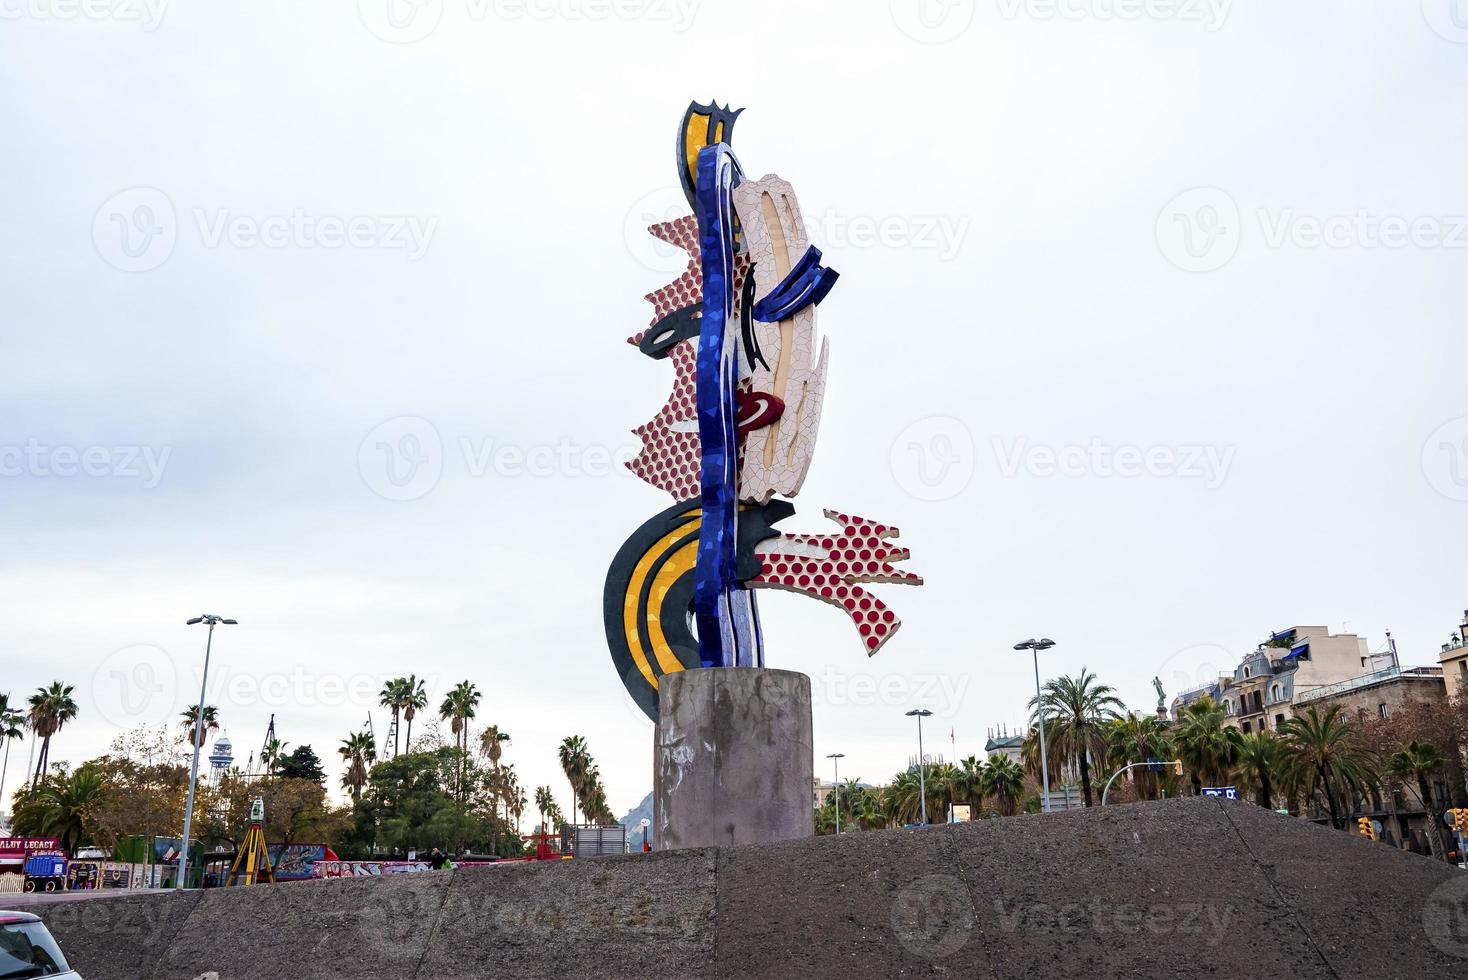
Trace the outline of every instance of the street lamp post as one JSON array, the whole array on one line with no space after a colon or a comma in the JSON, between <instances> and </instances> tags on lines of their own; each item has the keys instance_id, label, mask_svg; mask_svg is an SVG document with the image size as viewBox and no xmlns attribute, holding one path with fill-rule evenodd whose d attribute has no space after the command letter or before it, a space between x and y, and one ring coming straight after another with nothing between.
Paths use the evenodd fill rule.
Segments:
<instances>
[{"instance_id":1,"label":"street lamp post","mask_svg":"<svg viewBox=\"0 0 1468 980\"><path fill-rule=\"evenodd\" d=\"M177 888L185 888L189 844L204 723L204 710L213 631L216 625L238 625L236 620L208 614L187 620L186 625L206 623L208 628L201 692L196 711L192 765L186 807L179 861Z\"/></svg>"},{"instance_id":2,"label":"street lamp post","mask_svg":"<svg viewBox=\"0 0 1468 980\"><path fill-rule=\"evenodd\" d=\"M1042 812L1050 812L1050 795L1048 777L1048 760L1046 752L1044 713L1041 697L1040 677L1038 667L1038 652L1053 647L1056 642L1047 638L1037 640L1032 638L1014 645L1015 650L1032 650L1034 657L1034 663L1036 687L1036 711L1038 722L1042 777Z\"/></svg>"},{"instance_id":3,"label":"street lamp post","mask_svg":"<svg viewBox=\"0 0 1468 980\"><path fill-rule=\"evenodd\" d=\"M907 712L906 716L917 718L919 751L920 799L921 825L928 826L928 818L926 806L925 773L925 760L923 754L922 731L922 719L931 716L932 712L927 709L914 709Z\"/></svg>"},{"instance_id":4,"label":"street lamp post","mask_svg":"<svg viewBox=\"0 0 1468 980\"><path fill-rule=\"evenodd\" d=\"M827 754L826 758L833 760L834 774L833 788L835 795L835 834L839 836L841 832L840 817L840 795L839 772L839 759L844 757L843 753L837 753Z\"/></svg>"}]
</instances>

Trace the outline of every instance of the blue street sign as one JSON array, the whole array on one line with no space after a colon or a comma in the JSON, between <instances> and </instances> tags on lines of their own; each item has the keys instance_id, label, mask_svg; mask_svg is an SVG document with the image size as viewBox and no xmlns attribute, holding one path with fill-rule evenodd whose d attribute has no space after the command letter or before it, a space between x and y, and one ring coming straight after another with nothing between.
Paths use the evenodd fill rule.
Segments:
<instances>
[{"instance_id":1,"label":"blue street sign","mask_svg":"<svg viewBox=\"0 0 1468 980\"><path fill-rule=\"evenodd\" d=\"M1228 787L1205 787L1201 789L1201 796L1222 797L1231 800L1238 800L1237 788L1230 786Z\"/></svg>"}]
</instances>

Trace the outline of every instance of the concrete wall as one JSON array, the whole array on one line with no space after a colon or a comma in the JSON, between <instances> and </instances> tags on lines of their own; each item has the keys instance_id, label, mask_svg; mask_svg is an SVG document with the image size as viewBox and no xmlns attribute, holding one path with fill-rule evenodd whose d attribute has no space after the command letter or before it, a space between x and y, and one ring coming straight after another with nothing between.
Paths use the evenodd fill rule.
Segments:
<instances>
[{"instance_id":1,"label":"concrete wall","mask_svg":"<svg viewBox=\"0 0 1468 980\"><path fill-rule=\"evenodd\" d=\"M35 905L88 980L193 980L213 971L222 980L349 978L596 978L600 980L952 977L1264 977L1319 978L1454 977L1468 974L1468 875L1437 862L1241 803L1185 799L917 830L864 833L760 845L366 879Z\"/></svg>"}]
</instances>

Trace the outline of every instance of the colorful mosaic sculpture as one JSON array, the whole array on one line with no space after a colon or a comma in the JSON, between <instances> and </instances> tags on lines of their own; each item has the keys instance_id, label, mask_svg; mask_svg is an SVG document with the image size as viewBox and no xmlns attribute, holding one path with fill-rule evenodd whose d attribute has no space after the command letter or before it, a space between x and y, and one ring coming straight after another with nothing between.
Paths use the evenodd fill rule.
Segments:
<instances>
[{"instance_id":1,"label":"colorful mosaic sculpture","mask_svg":"<svg viewBox=\"0 0 1468 980\"><path fill-rule=\"evenodd\" d=\"M895 614L861 587L869 583L921 585L921 577L892 567L909 553L888 543L900 533L892 526L827 510L840 529L828 534L782 534L773 526L795 512L792 503L809 469L819 428L829 359L829 344L817 334L817 307L838 280L808 236L794 190L777 175L747 180L728 143L740 110L692 103L679 127L676 151L680 181L694 213L650 228L651 235L686 252L689 264L677 279L646 297L653 305L651 324L628 340L650 358L670 360L675 375L670 396L655 418L634 430L644 445L628 467L643 480L672 496L674 504L639 528L620 549L609 570L604 593L604 621L613 660L635 702L656 721L658 679L669 672L706 667L764 666L763 643L753 589L774 588L803 593L837 605L852 619L870 656L901 626Z\"/></svg>"}]
</instances>

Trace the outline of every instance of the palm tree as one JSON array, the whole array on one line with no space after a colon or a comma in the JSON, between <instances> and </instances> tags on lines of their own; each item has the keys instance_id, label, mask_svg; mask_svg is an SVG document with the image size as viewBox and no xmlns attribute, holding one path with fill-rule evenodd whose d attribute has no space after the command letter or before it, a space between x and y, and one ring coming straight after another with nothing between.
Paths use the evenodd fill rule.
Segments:
<instances>
[{"instance_id":1,"label":"palm tree","mask_svg":"<svg viewBox=\"0 0 1468 980\"><path fill-rule=\"evenodd\" d=\"M404 740L410 753L412 751L411 736L412 724L417 712L428 708L429 702L424 682L410 674L407 678L402 689L399 703L402 711L402 718L407 724L406 734Z\"/></svg>"},{"instance_id":2,"label":"palm tree","mask_svg":"<svg viewBox=\"0 0 1468 980\"><path fill-rule=\"evenodd\" d=\"M55 681L48 688L40 688L29 699L28 723L34 733L43 740L31 789L31 798L35 798L41 778L49 761L49 750L51 739L67 722L75 718L78 712L77 704L72 697L74 686Z\"/></svg>"},{"instance_id":3,"label":"palm tree","mask_svg":"<svg viewBox=\"0 0 1468 980\"><path fill-rule=\"evenodd\" d=\"M1103 759L1106 750L1105 725L1125 709L1110 686L1096 684L1096 675L1083 668L1078 677L1063 676L1047 682L1038 698L1031 699L1030 706L1037 717L1044 715L1049 749L1074 763L1079 772L1086 806L1092 806L1091 758Z\"/></svg>"},{"instance_id":4,"label":"palm tree","mask_svg":"<svg viewBox=\"0 0 1468 980\"><path fill-rule=\"evenodd\" d=\"M465 791L464 782L464 773L469 733L469 723L475 716L475 710L481 699L481 695L476 686L465 679L451 689L439 706L439 719L448 721L455 740L455 747L460 752L456 796L462 799Z\"/></svg>"},{"instance_id":5,"label":"palm tree","mask_svg":"<svg viewBox=\"0 0 1468 980\"><path fill-rule=\"evenodd\" d=\"M379 704L391 712L393 720L392 729L394 737L393 744L393 755L395 759L399 753L398 724L403 708L403 703L408 697L408 678L395 678L386 682L379 694Z\"/></svg>"},{"instance_id":6,"label":"palm tree","mask_svg":"<svg viewBox=\"0 0 1468 980\"><path fill-rule=\"evenodd\" d=\"M0 741L4 742L4 761L0 765L0 808L4 808L4 791L5 778L8 771L8 758L11 741L24 738L25 717L20 711L11 707L8 694L0 695Z\"/></svg>"},{"instance_id":7,"label":"palm tree","mask_svg":"<svg viewBox=\"0 0 1468 980\"><path fill-rule=\"evenodd\" d=\"M283 742L276 738L272 737L265 742L261 750L260 761L267 775L273 774L286 755L285 748L289 743Z\"/></svg>"},{"instance_id":8,"label":"palm tree","mask_svg":"<svg viewBox=\"0 0 1468 980\"><path fill-rule=\"evenodd\" d=\"M921 814L921 802L920 781L917 769L913 768L896 774L883 795L883 812L889 822L900 826L917 823Z\"/></svg>"},{"instance_id":9,"label":"palm tree","mask_svg":"<svg viewBox=\"0 0 1468 980\"><path fill-rule=\"evenodd\" d=\"M495 783L497 789L499 766L503 751L503 743L511 741L511 736L499 730L497 725L491 725L481 732L479 742L479 753L481 757L488 759L496 777Z\"/></svg>"},{"instance_id":10,"label":"palm tree","mask_svg":"<svg viewBox=\"0 0 1468 980\"><path fill-rule=\"evenodd\" d=\"M339 754L347 763L347 768L342 780L342 785L350 791L353 801L360 799L361 792L367 781L371 765L375 760L376 754L374 741L371 735L365 732L351 733L348 738L342 742L338 750Z\"/></svg>"},{"instance_id":11,"label":"palm tree","mask_svg":"<svg viewBox=\"0 0 1468 980\"><path fill-rule=\"evenodd\" d=\"M1151 715L1129 715L1114 721L1107 727L1106 736L1108 759L1117 766L1122 766L1171 759L1173 748L1166 721ZM1130 771L1130 777L1140 799L1157 799L1160 794L1160 775L1149 767L1140 766Z\"/></svg>"},{"instance_id":12,"label":"palm tree","mask_svg":"<svg viewBox=\"0 0 1468 980\"><path fill-rule=\"evenodd\" d=\"M1043 782L1041 770L1041 756L1038 725L1032 724L1021 745L1021 760L1024 770L1038 782ZM1049 782L1053 785L1060 783L1064 774L1065 759L1047 744L1045 758L1049 772Z\"/></svg>"},{"instance_id":13,"label":"palm tree","mask_svg":"<svg viewBox=\"0 0 1468 980\"><path fill-rule=\"evenodd\" d=\"M551 787L546 784L536 788L534 799L535 807L540 817L541 833L550 833L548 821L548 816L556 807Z\"/></svg>"},{"instance_id":14,"label":"palm tree","mask_svg":"<svg viewBox=\"0 0 1468 980\"><path fill-rule=\"evenodd\" d=\"M875 829L885 826L886 821L881 806L880 796L867 788L861 787L858 778L848 781L848 786L844 793L843 804L848 812L853 825L865 830Z\"/></svg>"},{"instance_id":15,"label":"palm tree","mask_svg":"<svg viewBox=\"0 0 1468 980\"><path fill-rule=\"evenodd\" d=\"M1004 816L1013 816L1018 812L1019 802L1024 793L1025 783L1025 770L1008 756L998 755L989 760L984 769L983 776L984 793L996 799L999 813Z\"/></svg>"},{"instance_id":16,"label":"palm tree","mask_svg":"<svg viewBox=\"0 0 1468 980\"><path fill-rule=\"evenodd\" d=\"M466 679L457 684L446 696L439 707L439 716L441 720L448 721L455 739L455 747L467 754L468 723L475 717L475 710L481 699L481 695L476 686Z\"/></svg>"},{"instance_id":17,"label":"palm tree","mask_svg":"<svg viewBox=\"0 0 1468 980\"><path fill-rule=\"evenodd\" d=\"M560 764L571 788L573 807L573 818L577 817L591 763L586 741L581 735L565 737L559 747L558 754Z\"/></svg>"},{"instance_id":18,"label":"palm tree","mask_svg":"<svg viewBox=\"0 0 1468 980\"><path fill-rule=\"evenodd\" d=\"M1185 708L1173 734L1173 739L1181 760L1186 764L1195 794L1200 793L1204 785L1218 785L1225 781L1237 763L1238 751L1237 731L1225 725L1226 710L1206 695Z\"/></svg>"},{"instance_id":19,"label":"palm tree","mask_svg":"<svg viewBox=\"0 0 1468 980\"><path fill-rule=\"evenodd\" d=\"M217 707L213 705L206 705L203 710L203 734L200 740L200 744L207 740L208 735L214 731L218 731L220 727L217 716ZM180 727L187 734L189 742L193 742L199 711L198 704L187 708L181 715Z\"/></svg>"},{"instance_id":20,"label":"palm tree","mask_svg":"<svg viewBox=\"0 0 1468 980\"><path fill-rule=\"evenodd\" d=\"M66 851L72 852L82 843L92 811L100 802L104 791L102 773L93 765L85 765L70 775L54 775L43 780L38 792L16 812L14 822L16 831L28 835L57 837Z\"/></svg>"},{"instance_id":21,"label":"palm tree","mask_svg":"<svg viewBox=\"0 0 1468 980\"><path fill-rule=\"evenodd\" d=\"M1241 781L1257 786L1256 803L1269 810L1273 805L1273 791L1274 781L1280 773L1282 757L1280 744L1276 738L1267 732L1261 732L1242 735L1236 739L1237 749L1234 772Z\"/></svg>"},{"instance_id":22,"label":"palm tree","mask_svg":"<svg viewBox=\"0 0 1468 980\"><path fill-rule=\"evenodd\" d=\"M939 823L947 822L953 804L957 798L961 781L961 772L958 767L950 763L928 764L924 780L928 798L928 816L930 823L936 818Z\"/></svg>"},{"instance_id":23,"label":"palm tree","mask_svg":"<svg viewBox=\"0 0 1468 980\"><path fill-rule=\"evenodd\" d=\"M1363 794L1376 786L1377 777L1371 753L1360 740L1359 733L1342 717L1340 705L1332 705L1322 715L1315 705L1282 723L1278 729L1282 744L1286 775L1293 788L1303 790L1308 798L1316 798L1321 792L1325 796L1332 825L1338 829L1345 829L1346 821L1341 805L1347 793Z\"/></svg>"},{"instance_id":24,"label":"palm tree","mask_svg":"<svg viewBox=\"0 0 1468 980\"><path fill-rule=\"evenodd\" d=\"M972 755L962 760L956 774L954 782L954 793L956 798L960 798L970 806L970 820L975 819L982 808L985 793L983 780L985 764Z\"/></svg>"},{"instance_id":25,"label":"palm tree","mask_svg":"<svg viewBox=\"0 0 1468 980\"><path fill-rule=\"evenodd\" d=\"M1445 859L1447 849L1442 838L1441 814L1435 803L1428 779L1443 765L1443 757L1435 746L1412 740L1391 756L1387 763L1387 771L1404 784L1412 784L1428 815L1432 832L1429 836L1434 856Z\"/></svg>"}]
</instances>

